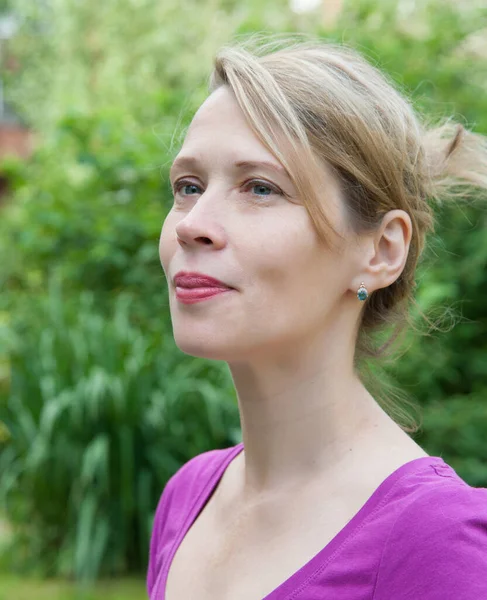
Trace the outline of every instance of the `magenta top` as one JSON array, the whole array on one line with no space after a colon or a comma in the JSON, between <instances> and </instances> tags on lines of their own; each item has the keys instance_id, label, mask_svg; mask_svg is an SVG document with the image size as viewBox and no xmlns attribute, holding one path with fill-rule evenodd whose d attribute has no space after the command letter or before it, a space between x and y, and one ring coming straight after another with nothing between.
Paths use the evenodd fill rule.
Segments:
<instances>
[{"instance_id":1,"label":"magenta top","mask_svg":"<svg viewBox=\"0 0 487 600\"><path fill-rule=\"evenodd\" d=\"M262 600L322 600L326 598L337 600L476 600L487 599L487 489L470 487L442 458L429 456L415 459L403 465L384 480L362 507L336 536L308 562ZM196 456L181 467L166 484L156 511L150 547L147 587L150 600L164 600L166 582L170 564L183 538L209 498L230 462L244 448L242 442L234 447L209 451Z\"/></svg>"}]
</instances>

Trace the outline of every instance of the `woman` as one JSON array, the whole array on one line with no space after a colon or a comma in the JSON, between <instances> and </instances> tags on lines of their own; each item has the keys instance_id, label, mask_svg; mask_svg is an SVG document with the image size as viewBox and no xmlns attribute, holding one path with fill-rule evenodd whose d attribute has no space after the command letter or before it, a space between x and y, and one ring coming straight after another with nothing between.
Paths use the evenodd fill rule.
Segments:
<instances>
[{"instance_id":1,"label":"woman","mask_svg":"<svg viewBox=\"0 0 487 600\"><path fill-rule=\"evenodd\" d=\"M376 69L348 49L306 40L277 48L265 44L255 54L240 46L224 48L216 58L209 95L195 115L169 174L175 200L162 228L159 256L168 281L173 330L177 346L187 354L228 362L237 393L244 443L204 453L187 462L167 483L157 509L151 543L147 586L151 600L343 600L477 600L487 597L487 490L469 487L440 457L430 457L377 403L358 376L358 365L371 348L370 335L381 325L401 321L412 296L415 268L434 218L426 199L442 199L452 186L464 183L487 187L487 153L483 137L449 124L426 132L408 103Z\"/></svg>"}]
</instances>

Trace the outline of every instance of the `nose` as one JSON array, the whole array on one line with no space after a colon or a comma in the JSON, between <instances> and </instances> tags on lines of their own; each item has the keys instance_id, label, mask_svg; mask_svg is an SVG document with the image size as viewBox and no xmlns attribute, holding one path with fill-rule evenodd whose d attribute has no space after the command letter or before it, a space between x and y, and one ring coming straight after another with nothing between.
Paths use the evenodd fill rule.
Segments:
<instances>
[{"instance_id":1,"label":"nose","mask_svg":"<svg viewBox=\"0 0 487 600\"><path fill-rule=\"evenodd\" d=\"M214 211L208 210L208 206L203 210L202 195L190 212L176 224L175 229L178 242L183 248L195 247L203 245L219 248L225 245L225 239L223 225L221 219Z\"/></svg>"}]
</instances>

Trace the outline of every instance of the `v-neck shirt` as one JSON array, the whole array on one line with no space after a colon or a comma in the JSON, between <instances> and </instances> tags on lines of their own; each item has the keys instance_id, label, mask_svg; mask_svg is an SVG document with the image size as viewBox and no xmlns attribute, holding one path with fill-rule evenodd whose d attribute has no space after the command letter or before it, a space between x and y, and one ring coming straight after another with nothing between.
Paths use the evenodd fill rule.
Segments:
<instances>
[{"instance_id":1,"label":"v-neck shirt","mask_svg":"<svg viewBox=\"0 0 487 600\"><path fill-rule=\"evenodd\" d=\"M487 489L470 487L440 456L426 456L409 461L397 469L382 482L360 509L327 545L262 600L474 600L487 599ZM151 539L147 577L147 589L150 600L165 600L165 591L170 565L183 539L217 486L229 464L245 448L241 442L233 447L205 452L196 456L181 467L166 484L156 510Z\"/></svg>"}]
</instances>

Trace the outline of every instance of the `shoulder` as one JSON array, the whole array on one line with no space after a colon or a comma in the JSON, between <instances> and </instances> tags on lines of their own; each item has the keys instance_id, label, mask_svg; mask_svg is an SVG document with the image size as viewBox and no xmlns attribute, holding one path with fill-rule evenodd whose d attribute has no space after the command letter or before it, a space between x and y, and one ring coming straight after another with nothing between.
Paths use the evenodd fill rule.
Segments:
<instances>
[{"instance_id":1,"label":"shoulder","mask_svg":"<svg viewBox=\"0 0 487 600\"><path fill-rule=\"evenodd\" d=\"M154 528L157 527L158 522L171 504L177 504L178 510L184 512L185 504L192 502L197 494L202 492L216 471L235 450L236 446L228 448L211 450L201 453L195 456L181 466L170 478L167 482L162 493L156 510L154 522Z\"/></svg>"},{"instance_id":2,"label":"shoulder","mask_svg":"<svg viewBox=\"0 0 487 600\"><path fill-rule=\"evenodd\" d=\"M397 516L383 549L377 580L374 600L384 600L392 598L399 600L412 600L418 598L426 600L475 600L487 597L487 489L471 487L457 476L439 480L437 485L430 487L420 494Z\"/></svg>"},{"instance_id":3,"label":"shoulder","mask_svg":"<svg viewBox=\"0 0 487 600\"><path fill-rule=\"evenodd\" d=\"M193 496L202 491L218 472L223 471L225 466L238 454L242 447L241 443L234 446L221 449L214 449L198 454L182 465L168 481L164 489L164 494L171 496L175 494Z\"/></svg>"},{"instance_id":4,"label":"shoulder","mask_svg":"<svg viewBox=\"0 0 487 600\"><path fill-rule=\"evenodd\" d=\"M218 470L232 454L236 452L237 445L229 448L212 450L198 454L180 467L168 480L159 499L155 513L152 529L150 543L149 561L147 575L147 587L150 594L164 557L164 553L178 534L195 503L207 488L209 483Z\"/></svg>"}]
</instances>

